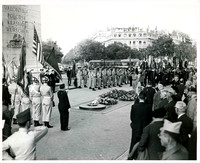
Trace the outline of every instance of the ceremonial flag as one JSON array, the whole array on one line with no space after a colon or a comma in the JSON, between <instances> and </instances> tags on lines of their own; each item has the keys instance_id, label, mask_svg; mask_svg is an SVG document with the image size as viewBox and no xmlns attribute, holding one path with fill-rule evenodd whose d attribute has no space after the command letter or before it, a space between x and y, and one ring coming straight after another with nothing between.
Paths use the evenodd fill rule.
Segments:
<instances>
[{"instance_id":1,"label":"ceremonial flag","mask_svg":"<svg viewBox=\"0 0 200 163\"><path fill-rule=\"evenodd\" d=\"M55 56L55 51L54 46L50 54L46 57L45 62L45 63L53 69L57 74L62 81L62 78L59 68L57 60Z\"/></svg>"},{"instance_id":2,"label":"ceremonial flag","mask_svg":"<svg viewBox=\"0 0 200 163\"><path fill-rule=\"evenodd\" d=\"M28 83L26 69L26 44L24 39L21 50L21 52L19 60L20 65L19 65L17 77L17 83L22 89L24 93L28 96L29 94L28 87Z\"/></svg>"},{"instance_id":3,"label":"ceremonial flag","mask_svg":"<svg viewBox=\"0 0 200 163\"><path fill-rule=\"evenodd\" d=\"M6 80L7 82L9 75L9 74L8 70L4 56L3 54L2 56L2 64L3 74L3 78L7 79Z\"/></svg>"},{"instance_id":4,"label":"ceremonial flag","mask_svg":"<svg viewBox=\"0 0 200 163\"><path fill-rule=\"evenodd\" d=\"M42 64L44 64L44 57L42 53L42 46L39 39L35 26L34 27L34 32L33 43L33 47L32 51L36 56L38 61Z\"/></svg>"}]
</instances>

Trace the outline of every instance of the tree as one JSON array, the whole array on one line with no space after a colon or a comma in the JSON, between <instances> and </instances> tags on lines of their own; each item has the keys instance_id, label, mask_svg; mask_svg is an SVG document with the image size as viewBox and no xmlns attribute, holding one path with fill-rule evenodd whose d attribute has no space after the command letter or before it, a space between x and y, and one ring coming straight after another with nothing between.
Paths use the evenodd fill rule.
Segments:
<instances>
[{"instance_id":1,"label":"tree","mask_svg":"<svg viewBox=\"0 0 200 163\"><path fill-rule=\"evenodd\" d=\"M48 39L47 42L42 42L42 52L44 56L45 59L51 52L54 46L55 50L55 53L58 64L59 62L60 64L63 56L63 52L62 54L61 49L57 44L56 41L52 41L51 39Z\"/></svg>"},{"instance_id":2,"label":"tree","mask_svg":"<svg viewBox=\"0 0 200 163\"><path fill-rule=\"evenodd\" d=\"M155 57L162 56L173 56L174 52L174 47L175 45L172 38L171 37L167 35L162 35L164 36L161 36L157 39L152 42L152 44L151 48L147 49L150 51L148 51L149 55L151 55Z\"/></svg>"},{"instance_id":3,"label":"tree","mask_svg":"<svg viewBox=\"0 0 200 163\"><path fill-rule=\"evenodd\" d=\"M175 46L175 54L177 58L182 59L180 58L184 59L185 58L190 61L194 61L197 56L197 49L196 45L197 44L193 45L189 43L181 42L181 43Z\"/></svg>"}]
</instances>

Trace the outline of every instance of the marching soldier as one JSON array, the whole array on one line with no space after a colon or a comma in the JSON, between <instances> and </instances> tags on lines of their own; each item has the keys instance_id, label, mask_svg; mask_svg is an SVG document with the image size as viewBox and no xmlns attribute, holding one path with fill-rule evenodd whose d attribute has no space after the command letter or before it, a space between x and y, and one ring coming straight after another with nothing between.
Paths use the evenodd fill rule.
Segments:
<instances>
[{"instance_id":1,"label":"marching soldier","mask_svg":"<svg viewBox=\"0 0 200 163\"><path fill-rule=\"evenodd\" d=\"M44 123L44 125L48 127L48 128L52 128L54 126L49 125L49 123L51 116L52 108L53 94L50 86L47 85L48 81L48 79L46 76L42 78L42 80L43 84L41 85L40 90L42 97L42 112L43 114L42 119Z\"/></svg>"},{"instance_id":2,"label":"marching soldier","mask_svg":"<svg viewBox=\"0 0 200 163\"><path fill-rule=\"evenodd\" d=\"M32 102L32 117L34 121L34 126L36 126L34 127L39 126L43 125L39 123L39 121L41 114L41 97L40 88L39 81L38 79L34 77L33 79L33 83L30 87L29 91L30 95L30 98Z\"/></svg>"},{"instance_id":3,"label":"marching soldier","mask_svg":"<svg viewBox=\"0 0 200 163\"><path fill-rule=\"evenodd\" d=\"M117 74L117 84L120 88L121 87L122 81L122 73L121 69L118 69Z\"/></svg>"}]
</instances>

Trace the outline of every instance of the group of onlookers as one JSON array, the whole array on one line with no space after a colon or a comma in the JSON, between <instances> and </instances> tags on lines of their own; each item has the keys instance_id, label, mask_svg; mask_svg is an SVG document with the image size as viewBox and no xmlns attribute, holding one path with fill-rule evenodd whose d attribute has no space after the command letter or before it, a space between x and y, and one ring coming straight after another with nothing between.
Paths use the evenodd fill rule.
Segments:
<instances>
[{"instance_id":1,"label":"group of onlookers","mask_svg":"<svg viewBox=\"0 0 200 163\"><path fill-rule=\"evenodd\" d=\"M177 69L177 70L170 72L171 71L163 72L167 76L171 75L171 78L167 78L167 80L162 76L154 88L152 80L148 80L147 85L142 85L138 79L137 87L141 88L138 92L138 98L132 106L130 116L131 120L132 136L128 159L168 160L196 160L197 148L197 84L196 82L197 76L196 72L191 69Z\"/></svg>"}]
</instances>

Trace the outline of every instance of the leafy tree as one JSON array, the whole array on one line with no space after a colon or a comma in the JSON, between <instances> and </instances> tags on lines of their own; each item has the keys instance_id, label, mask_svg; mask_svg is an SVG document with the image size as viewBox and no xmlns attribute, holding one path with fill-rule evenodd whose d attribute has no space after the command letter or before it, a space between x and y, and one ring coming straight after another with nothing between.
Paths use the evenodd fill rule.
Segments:
<instances>
[{"instance_id":1,"label":"leafy tree","mask_svg":"<svg viewBox=\"0 0 200 163\"><path fill-rule=\"evenodd\" d=\"M175 46L175 54L177 58L182 59L180 58L184 59L185 58L190 61L194 61L197 56L197 49L196 45L197 44L193 45L189 43L181 42L181 43Z\"/></svg>"},{"instance_id":2,"label":"leafy tree","mask_svg":"<svg viewBox=\"0 0 200 163\"><path fill-rule=\"evenodd\" d=\"M174 47L175 45L172 38L166 35L162 35L164 36L161 36L157 39L152 42L152 44L151 48L147 49L149 50L149 55L156 56L154 57L163 56L173 56L174 52Z\"/></svg>"},{"instance_id":3,"label":"leafy tree","mask_svg":"<svg viewBox=\"0 0 200 163\"><path fill-rule=\"evenodd\" d=\"M44 58L48 56L51 52L54 46L55 50L55 55L58 63L62 63L61 62L63 55L62 51L61 53L61 48L57 45L56 41L52 41L51 39L47 40L47 42L42 42L42 52L44 56Z\"/></svg>"}]
</instances>

